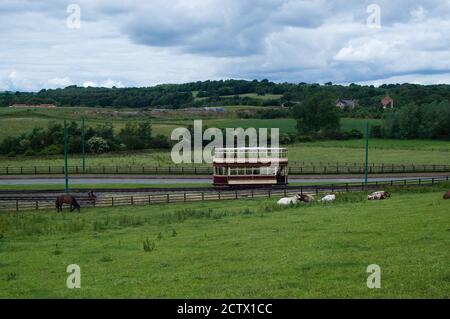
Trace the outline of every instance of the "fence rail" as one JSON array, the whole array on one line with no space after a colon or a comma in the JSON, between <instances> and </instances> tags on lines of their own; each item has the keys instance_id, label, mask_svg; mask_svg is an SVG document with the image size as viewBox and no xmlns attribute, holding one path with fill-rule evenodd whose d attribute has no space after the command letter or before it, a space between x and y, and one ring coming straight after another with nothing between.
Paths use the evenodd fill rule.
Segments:
<instances>
[{"instance_id":1,"label":"fence rail","mask_svg":"<svg viewBox=\"0 0 450 319\"><path fill-rule=\"evenodd\" d=\"M68 166L68 174L98 174L113 175L117 174L142 175L211 175L213 171L212 166L89 166L84 169L80 166ZM369 174L380 173L418 173L441 172L450 172L450 165L426 164L371 164L369 167ZM360 174L364 172L364 165L340 164L330 164L328 165L293 165L289 166L289 174ZM8 166L4 167L0 167L0 175L43 175L64 174L64 166Z\"/></svg>"},{"instance_id":2,"label":"fence rail","mask_svg":"<svg viewBox=\"0 0 450 319\"><path fill-rule=\"evenodd\" d=\"M365 189L364 183L338 183L340 184L319 185L301 186L280 188L248 189L237 190L223 189L208 189L204 191L174 191L163 193L155 193L132 195L123 195L99 197L95 201L86 197L76 197L82 207L104 207L125 206L140 205L163 204L214 200L225 200L234 199L291 196L297 193L302 193L317 194L325 192L337 192L360 191ZM0 197L0 211L20 211L46 209L54 208L55 196L47 196L19 197L9 196L7 197ZM379 182L377 181L368 183L368 189L379 189L383 187L407 187L430 186L444 182L449 182L449 176L443 176L439 177L411 179L403 179Z\"/></svg>"}]
</instances>

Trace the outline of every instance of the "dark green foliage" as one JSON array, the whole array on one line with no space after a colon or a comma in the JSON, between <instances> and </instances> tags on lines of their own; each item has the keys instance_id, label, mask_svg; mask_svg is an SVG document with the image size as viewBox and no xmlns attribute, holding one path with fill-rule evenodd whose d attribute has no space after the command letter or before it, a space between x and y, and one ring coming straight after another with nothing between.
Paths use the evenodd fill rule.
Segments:
<instances>
[{"instance_id":1,"label":"dark green foliage","mask_svg":"<svg viewBox=\"0 0 450 319\"><path fill-rule=\"evenodd\" d=\"M85 133L86 151L91 151L95 153L100 153L105 151L132 150L152 148L170 148L170 143L167 138L161 135L152 136L152 130L150 121L135 123L128 123L118 134L114 134L114 126L110 123L101 124L94 128L88 128ZM17 154L24 154L25 156L42 155L54 155L63 153L63 127L59 124L51 122L46 129L36 128L27 134L22 134L16 137L6 137L0 144L0 154L8 154L8 156L13 157ZM68 128L68 145L69 153L81 153L81 130L76 122L71 122ZM99 141L103 142L104 146L101 150L98 149Z\"/></svg>"},{"instance_id":2,"label":"dark green foliage","mask_svg":"<svg viewBox=\"0 0 450 319\"><path fill-rule=\"evenodd\" d=\"M316 94L309 97L301 103L295 106L294 111L294 116L297 121L297 129L300 134L311 133L316 133L320 131L329 132L336 132L339 128L339 116L332 97L325 94Z\"/></svg>"},{"instance_id":3,"label":"dark green foliage","mask_svg":"<svg viewBox=\"0 0 450 319\"><path fill-rule=\"evenodd\" d=\"M386 115L383 127L385 137L405 139L427 139L431 138L440 139L450 139L450 105L449 101L443 101L441 102L433 102L429 104L419 105L412 103L406 105L397 110L391 110Z\"/></svg>"},{"instance_id":4,"label":"dark green foliage","mask_svg":"<svg viewBox=\"0 0 450 319\"><path fill-rule=\"evenodd\" d=\"M150 241L147 237L143 242L143 248L145 252L150 252L154 251L156 246L154 242Z\"/></svg>"}]
</instances>

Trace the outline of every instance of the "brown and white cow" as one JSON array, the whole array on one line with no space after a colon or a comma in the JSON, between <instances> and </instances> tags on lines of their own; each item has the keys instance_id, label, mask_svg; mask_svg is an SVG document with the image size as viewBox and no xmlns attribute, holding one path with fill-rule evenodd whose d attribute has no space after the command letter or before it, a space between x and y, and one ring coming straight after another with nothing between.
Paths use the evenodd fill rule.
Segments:
<instances>
[{"instance_id":1,"label":"brown and white cow","mask_svg":"<svg viewBox=\"0 0 450 319\"><path fill-rule=\"evenodd\" d=\"M443 199L450 199L450 190L448 191L445 193L444 192Z\"/></svg>"},{"instance_id":2,"label":"brown and white cow","mask_svg":"<svg viewBox=\"0 0 450 319\"><path fill-rule=\"evenodd\" d=\"M369 195L368 196L368 200L381 200L386 199L391 197L391 194L389 192L385 191L377 191L375 192L374 192Z\"/></svg>"}]
</instances>

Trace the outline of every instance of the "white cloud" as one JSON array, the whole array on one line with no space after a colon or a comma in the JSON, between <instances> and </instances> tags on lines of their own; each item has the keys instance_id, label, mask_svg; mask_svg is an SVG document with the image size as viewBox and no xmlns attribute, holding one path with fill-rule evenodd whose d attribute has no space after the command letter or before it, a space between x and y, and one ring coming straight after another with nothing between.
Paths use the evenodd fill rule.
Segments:
<instances>
[{"instance_id":1,"label":"white cloud","mask_svg":"<svg viewBox=\"0 0 450 319\"><path fill-rule=\"evenodd\" d=\"M162 0L147 2L132 0L125 2L117 0L78 0L81 10L82 27L77 29L66 28L66 7L70 2L51 0L44 2L33 2L22 0L4 0L0 5L0 90L37 90L50 87L61 87L72 84L110 87L138 86L224 78L267 78L274 81L311 82L361 82L406 77L412 81L431 75L445 81L450 69L450 2L435 0L425 2L400 0L395 1L381 0L377 1L381 8L381 30L366 27L367 5L373 1L277 0L262 0L257 2L248 0L176 0L169 2Z\"/></svg>"}]
</instances>

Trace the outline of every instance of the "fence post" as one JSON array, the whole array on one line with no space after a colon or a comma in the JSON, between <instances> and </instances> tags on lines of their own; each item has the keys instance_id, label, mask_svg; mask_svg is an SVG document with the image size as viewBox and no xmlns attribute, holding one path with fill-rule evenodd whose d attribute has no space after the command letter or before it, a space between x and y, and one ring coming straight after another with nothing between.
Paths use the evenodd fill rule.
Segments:
<instances>
[{"instance_id":1,"label":"fence post","mask_svg":"<svg viewBox=\"0 0 450 319\"><path fill-rule=\"evenodd\" d=\"M346 184L346 192L350 191L349 190L349 186L347 182Z\"/></svg>"},{"instance_id":2,"label":"fence post","mask_svg":"<svg viewBox=\"0 0 450 319\"><path fill-rule=\"evenodd\" d=\"M111 206L114 206L114 197L111 197Z\"/></svg>"},{"instance_id":3,"label":"fence post","mask_svg":"<svg viewBox=\"0 0 450 319\"><path fill-rule=\"evenodd\" d=\"M204 192L202 190L202 201L204 201Z\"/></svg>"},{"instance_id":4,"label":"fence post","mask_svg":"<svg viewBox=\"0 0 450 319\"><path fill-rule=\"evenodd\" d=\"M235 194L235 199L238 199L238 193L236 189Z\"/></svg>"},{"instance_id":5,"label":"fence post","mask_svg":"<svg viewBox=\"0 0 450 319\"><path fill-rule=\"evenodd\" d=\"M38 200L36 200L35 203L35 209L38 210L39 209Z\"/></svg>"},{"instance_id":6,"label":"fence post","mask_svg":"<svg viewBox=\"0 0 450 319\"><path fill-rule=\"evenodd\" d=\"M151 194L149 194L148 197L148 203L151 204Z\"/></svg>"},{"instance_id":7,"label":"fence post","mask_svg":"<svg viewBox=\"0 0 450 319\"><path fill-rule=\"evenodd\" d=\"M131 198L131 205L134 205L134 199L132 195Z\"/></svg>"},{"instance_id":8,"label":"fence post","mask_svg":"<svg viewBox=\"0 0 450 319\"><path fill-rule=\"evenodd\" d=\"M186 192L184 192L184 202L186 202Z\"/></svg>"},{"instance_id":9,"label":"fence post","mask_svg":"<svg viewBox=\"0 0 450 319\"><path fill-rule=\"evenodd\" d=\"M271 195L271 190L269 187L268 192L268 196L270 199Z\"/></svg>"},{"instance_id":10,"label":"fence post","mask_svg":"<svg viewBox=\"0 0 450 319\"><path fill-rule=\"evenodd\" d=\"M19 206L18 199L16 199L16 211L20 210L19 209Z\"/></svg>"},{"instance_id":11,"label":"fence post","mask_svg":"<svg viewBox=\"0 0 450 319\"><path fill-rule=\"evenodd\" d=\"M37 175L37 168L38 167L34 166L34 174Z\"/></svg>"},{"instance_id":12,"label":"fence post","mask_svg":"<svg viewBox=\"0 0 450 319\"><path fill-rule=\"evenodd\" d=\"M170 201L170 195L171 194L167 193L167 203L171 202Z\"/></svg>"}]
</instances>

